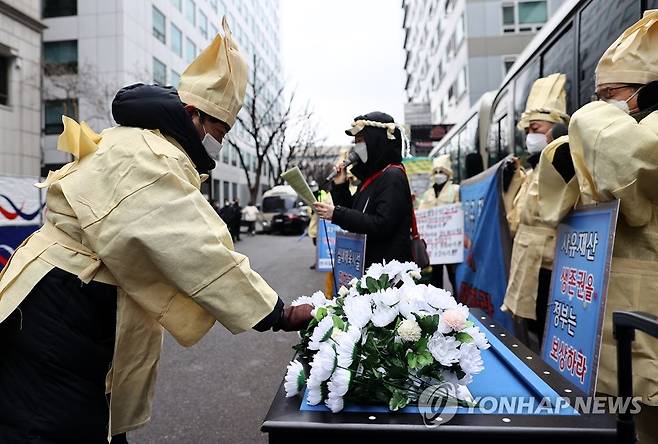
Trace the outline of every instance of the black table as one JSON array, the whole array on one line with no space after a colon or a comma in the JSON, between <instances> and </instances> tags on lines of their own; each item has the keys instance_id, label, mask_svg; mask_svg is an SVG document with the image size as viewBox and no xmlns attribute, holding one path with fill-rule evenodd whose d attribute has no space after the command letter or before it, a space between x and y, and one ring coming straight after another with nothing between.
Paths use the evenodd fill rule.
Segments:
<instances>
[{"instance_id":1,"label":"black table","mask_svg":"<svg viewBox=\"0 0 658 444\"><path fill-rule=\"evenodd\" d=\"M396 442L400 444L442 442L452 438L459 444L471 442L481 444L486 440L509 443L520 442L529 443L546 442L549 437L555 443L588 443L594 440L599 444L614 442L616 438L616 417L610 414L581 414L569 407L556 409L555 400L560 397L568 399L571 405L575 405L575 397L583 394L498 324L480 310L471 309L472 316L490 341L492 347L482 352L485 370L476 376L469 388L474 396L482 398L481 409L470 412L461 409L448 421L430 428L416 407L409 407L402 412L389 412L386 408L347 406L341 413L333 414L321 406L308 406L301 397L286 398L283 383L280 387L262 426L262 431L268 433L270 443L332 443L337 444L375 442ZM533 398L533 404L517 411L512 407L487 402L483 400L502 397L522 396L527 400ZM541 402L551 399L553 407ZM429 417L442 417L440 412Z\"/></svg>"}]
</instances>

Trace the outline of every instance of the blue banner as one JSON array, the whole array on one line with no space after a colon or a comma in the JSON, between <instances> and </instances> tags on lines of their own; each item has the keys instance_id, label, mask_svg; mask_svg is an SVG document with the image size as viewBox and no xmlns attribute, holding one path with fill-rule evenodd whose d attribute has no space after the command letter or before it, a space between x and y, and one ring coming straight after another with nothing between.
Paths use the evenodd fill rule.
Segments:
<instances>
[{"instance_id":1,"label":"blue banner","mask_svg":"<svg viewBox=\"0 0 658 444\"><path fill-rule=\"evenodd\" d=\"M469 306L482 309L508 329L512 329L512 317L500 310L505 295L508 279L511 248L511 239L502 200L502 161L482 173L460 184L460 197L464 214L464 261L458 265L456 272L456 291L459 301Z\"/></svg>"},{"instance_id":2,"label":"blue banner","mask_svg":"<svg viewBox=\"0 0 658 444\"><path fill-rule=\"evenodd\" d=\"M333 259L335 256L335 252L336 232L340 230L338 226L322 219L319 219L316 246L316 270L320 272L330 272L333 268Z\"/></svg>"},{"instance_id":3,"label":"blue banner","mask_svg":"<svg viewBox=\"0 0 658 444\"><path fill-rule=\"evenodd\" d=\"M337 282L334 288L338 289L342 286L346 286L354 278L361 278L364 272L365 253L366 243L366 235L362 234L356 234L342 231L338 231L336 235L335 258L335 264L334 277Z\"/></svg>"},{"instance_id":4,"label":"blue banner","mask_svg":"<svg viewBox=\"0 0 658 444\"><path fill-rule=\"evenodd\" d=\"M542 358L563 376L590 396L594 396L608 281L618 212L619 201L575 210L566 217L558 227L556 238L556 248L542 351Z\"/></svg>"}]
</instances>

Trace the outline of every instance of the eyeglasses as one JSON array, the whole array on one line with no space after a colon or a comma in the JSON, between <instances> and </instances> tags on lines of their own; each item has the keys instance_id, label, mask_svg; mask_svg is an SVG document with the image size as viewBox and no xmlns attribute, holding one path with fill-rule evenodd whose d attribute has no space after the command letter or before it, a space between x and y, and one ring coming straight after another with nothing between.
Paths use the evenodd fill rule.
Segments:
<instances>
[{"instance_id":1,"label":"eyeglasses","mask_svg":"<svg viewBox=\"0 0 658 444\"><path fill-rule=\"evenodd\" d=\"M601 93L596 92L590 97L591 101L605 100L610 98L610 92L616 90L626 88L633 88L633 86L629 85L622 85L624 86L612 87L606 87L602 89Z\"/></svg>"}]
</instances>

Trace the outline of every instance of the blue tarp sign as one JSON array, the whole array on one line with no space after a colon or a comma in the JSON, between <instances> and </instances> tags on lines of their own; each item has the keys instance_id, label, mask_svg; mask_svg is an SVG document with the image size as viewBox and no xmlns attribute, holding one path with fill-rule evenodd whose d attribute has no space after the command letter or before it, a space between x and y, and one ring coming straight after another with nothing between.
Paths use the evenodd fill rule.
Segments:
<instances>
[{"instance_id":1,"label":"blue tarp sign","mask_svg":"<svg viewBox=\"0 0 658 444\"><path fill-rule=\"evenodd\" d=\"M353 278L361 278L364 272L365 253L366 243L366 235L362 234L356 234L342 231L338 231L336 235L335 264L334 277L337 282L335 288L338 289L342 286L346 286Z\"/></svg>"},{"instance_id":2,"label":"blue tarp sign","mask_svg":"<svg viewBox=\"0 0 658 444\"><path fill-rule=\"evenodd\" d=\"M500 310L505 294L508 280L511 245L511 239L502 201L502 161L482 173L461 183L460 190L460 198L464 215L464 260L456 269L456 291L460 302L471 307L482 309L508 329L512 329L511 317Z\"/></svg>"},{"instance_id":3,"label":"blue tarp sign","mask_svg":"<svg viewBox=\"0 0 658 444\"><path fill-rule=\"evenodd\" d=\"M318 229L316 245L316 270L320 272L328 272L332 271L332 258L335 257L335 251L336 233L340 228L336 225L321 219L318 222Z\"/></svg>"},{"instance_id":4,"label":"blue tarp sign","mask_svg":"<svg viewBox=\"0 0 658 444\"><path fill-rule=\"evenodd\" d=\"M542 359L590 397L594 395L610 267L619 205L619 201L585 207L572 212L557 226L556 247L542 350Z\"/></svg>"}]
</instances>

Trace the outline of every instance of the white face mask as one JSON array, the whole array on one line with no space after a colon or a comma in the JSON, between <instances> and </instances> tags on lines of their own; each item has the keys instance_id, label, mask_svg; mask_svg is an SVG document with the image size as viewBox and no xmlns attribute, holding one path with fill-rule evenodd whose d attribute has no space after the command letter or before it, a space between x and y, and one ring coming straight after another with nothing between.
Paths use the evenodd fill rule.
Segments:
<instances>
[{"instance_id":1,"label":"white face mask","mask_svg":"<svg viewBox=\"0 0 658 444\"><path fill-rule=\"evenodd\" d=\"M210 157L216 160L218 160L221 150L223 146L221 142L217 141L212 135L208 133L202 125L205 135L202 141L202 144Z\"/></svg>"},{"instance_id":2,"label":"white face mask","mask_svg":"<svg viewBox=\"0 0 658 444\"><path fill-rule=\"evenodd\" d=\"M444 173L437 173L435 176L434 181L437 185L441 185L447 182L448 178L448 176Z\"/></svg>"},{"instance_id":3,"label":"white face mask","mask_svg":"<svg viewBox=\"0 0 658 444\"><path fill-rule=\"evenodd\" d=\"M639 93L642 88L640 88L634 92L629 98L625 100L609 99L605 100L607 103L612 105L618 108L627 114L630 114L630 108L628 104L629 101Z\"/></svg>"},{"instance_id":4,"label":"white face mask","mask_svg":"<svg viewBox=\"0 0 658 444\"><path fill-rule=\"evenodd\" d=\"M366 144L365 142L359 142L354 145L353 150L359 157L362 162L365 163L367 162L368 156Z\"/></svg>"},{"instance_id":5,"label":"white face mask","mask_svg":"<svg viewBox=\"0 0 658 444\"><path fill-rule=\"evenodd\" d=\"M539 153L547 146L547 142L545 134L537 133L529 133L526 137L526 146L529 153L534 154Z\"/></svg>"}]
</instances>

